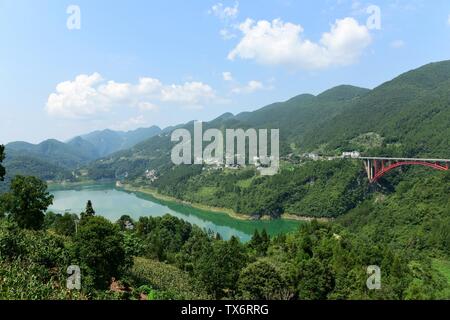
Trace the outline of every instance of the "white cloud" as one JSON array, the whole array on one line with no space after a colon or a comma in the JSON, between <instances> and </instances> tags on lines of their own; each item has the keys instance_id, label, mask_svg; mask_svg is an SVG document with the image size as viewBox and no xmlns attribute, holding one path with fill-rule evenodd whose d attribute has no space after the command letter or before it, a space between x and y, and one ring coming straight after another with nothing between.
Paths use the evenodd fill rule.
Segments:
<instances>
[{"instance_id":1,"label":"white cloud","mask_svg":"<svg viewBox=\"0 0 450 320\"><path fill-rule=\"evenodd\" d=\"M110 97L115 99L119 99L126 98L130 93L131 85L127 83L118 83L114 81L108 81L107 84L102 85L98 87L98 92L104 96L106 97Z\"/></svg>"},{"instance_id":2,"label":"white cloud","mask_svg":"<svg viewBox=\"0 0 450 320\"><path fill-rule=\"evenodd\" d=\"M146 125L148 124L144 117L145 116L140 115L136 117L133 117L111 127L115 130L119 130L124 131L136 129L141 126Z\"/></svg>"},{"instance_id":3,"label":"white cloud","mask_svg":"<svg viewBox=\"0 0 450 320\"><path fill-rule=\"evenodd\" d=\"M221 29L219 33L223 40L230 40L237 37L237 35L233 33L229 30L225 28L223 29Z\"/></svg>"},{"instance_id":4,"label":"white cloud","mask_svg":"<svg viewBox=\"0 0 450 320\"><path fill-rule=\"evenodd\" d=\"M237 58L248 60L254 60L259 63L267 65L283 65L303 69L321 69L333 66L343 66L355 63L362 54L364 50L371 42L371 36L367 27L359 24L354 18L345 18L334 23L330 31L322 34L320 42L316 43L302 37L303 27L292 23L284 23L281 19L276 19L271 22L264 20L256 21L249 19L238 26L243 35L238 45L228 54L228 59L233 60Z\"/></svg>"},{"instance_id":5,"label":"white cloud","mask_svg":"<svg viewBox=\"0 0 450 320\"><path fill-rule=\"evenodd\" d=\"M99 111L107 111L108 107L102 104L95 103L95 101L101 100L100 93L93 87L102 81L100 74L95 73L89 76L87 75L80 75L76 77L74 81L67 81L59 83L56 87L56 93L49 94L47 105L47 111L51 114L58 114L67 117L73 117L79 114L88 115L93 114ZM70 104L70 108L66 107Z\"/></svg>"},{"instance_id":6,"label":"white cloud","mask_svg":"<svg viewBox=\"0 0 450 320\"><path fill-rule=\"evenodd\" d=\"M450 13L447 20L447 23L450 27Z\"/></svg>"},{"instance_id":7,"label":"white cloud","mask_svg":"<svg viewBox=\"0 0 450 320\"><path fill-rule=\"evenodd\" d=\"M209 15L210 14L214 15L222 20L235 19L237 16L239 12L239 3L237 2L236 1L233 7L226 7L221 3L217 3L213 5L209 11Z\"/></svg>"},{"instance_id":8,"label":"white cloud","mask_svg":"<svg viewBox=\"0 0 450 320\"><path fill-rule=\"evenodd\" d=\"M231 73L232 72L223 72L222 74L224 82L225 81L233 81L233 77Z\"/></svg>"},{"instance_id":9,"label":"white cloud","mask_svg":"<svg viewBox=\"0 0 450 320\"><path fill-rule=\"evenodd\" d=\"M159 107L156 105L152 103L148 102L141 102L136 106L142 111L155 111L159 110Z\"/></svg>"},{"instance_id":10,"label":"white cloud","mask_svg":"<svg viewBox=\"0 0 450 320\"><path fill-rule=\"evenodd\" d=\"M247 83L247 84L243 86L239 86L235 87L231 90L232 93L237 94L248 94L261 90L268 89L262 82L254 80L252 80Z\"/></svg>"},{"instance_id":11,"label":"white cloud","mask_svg":"<svg viewBox=\"0 0 450 320\"><path fill-rule=\"evenodd\" d=\"M61 83L56 86L56 92L50 94L46 106L46 110L50 115L68 118L76 118L89 116L102 112L110 111L113 107L123 106L136 107L143 111L153 111L158 109L155 101L163 103L171 103L194 107L200 106L204 103L214 102L216 99L215 91L208 85L201 82L186 82L180 85L175 84L169 85L164 85L160 80L146 77L140 78L137 84L125 83L119 83L111 80L106 82L98 72L91 75L79 75L72 81L66 81Z\"/></svg>"},{"instance_id":12,"label":"white cloud","mask_svg":"<svg viewBox=\"0 0 450 320\"><path fill-rule=\"evenodd\" d=\"M215 96L214 90L208 85L201 82L187 82L182 85L174 85L163 87L161 94L161 100L167 102L176 102L182 104L187 104L191 106L196 106L202 103L202 101L209 100L213 100Z\"/></svg>"},{"instance_id":13,"label":"white cloud","mask_svg":"<svg viewBox=\"0 0 450 320\"><path fill-rule=\"evenodd\" d=\"M157 93L163 86L160 80L152 78L144 77L139 79L139 83L137 87L138 92L142 94L155 93Z\"/></svg>"},{"instance_id":14,"label":"white cloud","mask_svg":"<svg viewBox=\"0 0 450 320\"><path fill-rule=\"evenodd\" d=\"M390 45L392 48L397 49L403 48L406 44L403 40L394 40L396 41L392 41Z\"/></svg>"}]
</instances>

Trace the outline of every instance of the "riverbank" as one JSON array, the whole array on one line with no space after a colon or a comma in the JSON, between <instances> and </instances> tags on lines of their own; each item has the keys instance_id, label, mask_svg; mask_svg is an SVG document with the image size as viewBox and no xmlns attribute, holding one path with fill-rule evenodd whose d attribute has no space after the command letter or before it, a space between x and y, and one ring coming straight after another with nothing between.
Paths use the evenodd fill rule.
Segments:
<instances>
[{"instance_id":1,"label":"riverbank","mask_svg":"<svg viewBox=\"0 0 450 320\"><path fill-rule=\"evenodd\" d=\"M50 181L52 182L47 181L48 190L61 189L68 189L86 186L96 185L98 184L102 184L102 182L100 182L93 180L83 180L85 181L71 182L58 182ZM110 183L113 185L115 183L111 181Z\"/></svg>"},{"instance_id":2,"label":"riverbank","mask_svg":"<svg viewBox=\"0 0 450 320\"><path fill-rule=\"evenodd\" d=\"M255 220L250 216L235 212L234 210L227 208L223 208L210 206L203 204L197 203L193 203L159 193L156 189L140 187L135 187L131 185L127 184L123 184L117 188L132 192L138 192L149 195L155 198L160 200L165 201L175 202L183 205L187 205L197 209L220 213L224 213L233 218L238 220L247 221ZM280 219L288 221L293 221L310 222L316 220L322 222L328 222L332 219L326 218L317 218L305 216L299 216L294 214L284 213ZM260 220L271 220L271 218L267 216L263 216Z\"/></svg>"},{"instance_id":3,"label":"riverbank","mask_svg":"<svg viewBox=\"0 0 450 320\"><path fill-rule=\"evenodd\" d=\"M136 187L129 184L122 184L119 186L112 181L107 182L115 188L130 192L137 192L149 195L159 200L177 203L182 205L186 205L201 210L225 214L234 219L245 221L253 221L255 219L250 216L236 212L231 209L211 206L199 203L193 203L159 193L156 189L145 187ZM92 180L85 180L87 181L75 182L67 182L63 183L54 182L48 183L49 190L62 189L69 189L101 184L106 183ZM308 222L315 220L326 223L332 221L332 218L319 218L307 216L303 216L290 213L285 213L279 218L285 221ZM263 216L262 218L256 220L266 221L273 220L268 216Z\"/></svg>"}]
</instances>

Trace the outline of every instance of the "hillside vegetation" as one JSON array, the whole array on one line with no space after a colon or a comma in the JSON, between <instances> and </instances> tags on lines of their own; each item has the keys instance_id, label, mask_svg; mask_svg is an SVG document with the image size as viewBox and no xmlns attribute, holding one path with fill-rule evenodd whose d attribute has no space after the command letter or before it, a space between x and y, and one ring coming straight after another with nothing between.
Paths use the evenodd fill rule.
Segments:
<instances>
[{"instance_id":1,"label":"hillside vegetation","mask_svg":"<svg viewBox=\"0 0 450 320\"><path fill-rule=\"evenodd\" d=\"M10 180L17 174L36 176L46 181L72 181L76 179L76 175L73 170L78 169L92 161L120 150L128 148L161 132L160 128L153 126L148 128L142 128L127 132L107 130L101 131L96 131L86 135L76 137L65 143L54 139L46 140L38 144L33 144L25 142L19 141L8 143L5 147L5 166L8 172L7 183L0 186L0 192L6 191Z\"/></svg>"},{"instance_id":2,"label":"hillside vegetation","mask_svg":"<svg viewBox=\"0 0 450 320\"><path fill-rule=\"evenodd\" d=\"M51 200L45 189L45 183L30 177L14 177L11 191L0 196L0 298L61 299L100 299L105 298L136 299L388 299L450 299L449 267L450 255L450 173L414 166L395 169L375 184L369 184L360 160L345 159L312 161L301 154L308 152L335 155L356 149L367 155L449 157L450 115L450 60L428 65L404 74L372 90L342 85L316 96L301 95L285 102L273 104L253 112L236 115L226 114L205 124L203 128L280 128L282 160L279 175L261 176L254 167L216 169L203 165L174 166L170 160L171 143L170 139L171 127L127 150L119 151L74 170L79 179L115 179L188 201L228 208L255 218L277 218L287 213L301 216L333 218L326 223L303 223L297 231L271 238L264 232L256 232L248 243L241 243L235 236L225 242L221 237L171 216L142 217L136 222L126 215L114 224L96 215L90 201L84 213L44 214ZM84 280L82 290L71 293L64 290L64 273L69 263L80 265ZM369 290L366 285L367 269L371 265L380 266L383 283L380 290ZM180 126L193 131L191 122ZM74 222L81 219L76 233ZM6 179L17 173L7 171Z\"/></svg>"},{"instance_id":3,"label":"hillside vegetation","mask_svg":"<svg viewBox=\"0 0 450 320\"><path fill-rule=\"evenodd\" d=\"M372 190L364 176L363 164L357 161L353 163L349 160L323 161L312 162L300 157L305 152L314 152L326 155L339 155L344 151L358 150L366 155L376 155L414 157L449 158L450 114L450 60L427 65L404 74L371 90L348 86L335 87L317 96L309 95L300 95L285 102L272 104L261 109L236 115L226 114L214 120L204 124L204 130L211 128L279 128L282 159L281 172L273 177L259 177L255 170L246 169L235 172L228 170L213 170L201 165L176 167L171 163L170 154L173 144L170 140L170 131L154 137L131 148L101 159L88 166L88 175L94 179L120 179L141 186L155 188L162 193L188 201L228 208L248 215L277 217L284 213L317 217L338 217L369 197ZM381 181L382 192L392 191L397 183L403 179L407 171L420 172L419 167L397 169ZM155 170L157 179L145 179L145 171ZM183 126L192 132L193 122Z\"/></svg>"}]
</instances>

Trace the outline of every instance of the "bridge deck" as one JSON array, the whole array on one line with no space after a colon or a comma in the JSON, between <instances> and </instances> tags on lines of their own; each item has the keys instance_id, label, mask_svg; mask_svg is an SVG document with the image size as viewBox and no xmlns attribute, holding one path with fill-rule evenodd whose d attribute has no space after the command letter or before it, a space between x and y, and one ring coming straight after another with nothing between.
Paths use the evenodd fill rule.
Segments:
<instances>
[{"instance_id":1,"label":"bridge deck","mask_svg":"<svg viewBox=\"0 0 450 320\"><path fill-rule=\"evenodd\" d=\"M385 160L390 161L388 160L395 161L412 161L431 162L441 162L450 163L450 159L431 159L411 158L399 158L379 157L359 157L355 159L370 160Z\"/></svg>"}]
</instances>

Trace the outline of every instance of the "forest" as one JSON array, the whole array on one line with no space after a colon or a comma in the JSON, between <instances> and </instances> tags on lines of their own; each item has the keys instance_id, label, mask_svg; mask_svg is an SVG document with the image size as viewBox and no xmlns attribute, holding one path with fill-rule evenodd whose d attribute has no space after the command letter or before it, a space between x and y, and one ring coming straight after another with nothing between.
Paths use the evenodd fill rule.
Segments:
<instances>
[{"instance_id":1,"label":"forest","mask_svg":"<svg viewBox=\"0 0 450 320\"><path fill-rule=\"evenodd\" d=\"M46 211L53 199L43 181L33 177L17 176L12 179L10 191L1 195L0 204L0 299L129 299L133 300L182 299L281 299L285 300L346 299L449 299L450 289L448 275L449 247L449 174L435 174L425 178L412 178L397 185L398 193L389 196L375 195L335 221L326 223L313 222L301 225L297 232L270 238L265 231L255 233L249 242L241 243L235 236L225 242L219 235L195 226L169 215L161 217L141 217L137 222L124 215L115 224L95 214L95 204L88 202L84 211L78 215L73 213L57 214ZM81 267L82 290L69 290L65 287L67 276L66 270L71 264ZM380 290L369 290L366 285L367 269L370 265L380 266L382 274L382 286ZM445 189L436 187L443 184Z\"/></svg>"},{"instance_id":2,"label":"forest","mask_svg":"<svg viewBox=\"0 0 450 320\"><path fill-rule=\"evenodd\" d=\"M170 161L170 128L125 150L120 150L91 162L79 161L57 149L58 159L70 160L74 167L41 161L32 154L12 151L14 158L8 158L8 146L0 146L0 181L0 216L0 299L193 299L450 299L450 173L414 166L395 169L375 184L369 184L361 161L353 159L326 160L326 156L336 156L345 151L359 150L363 155L448 158L450 101L448 92L450 61L427 65L404 74L371 90L347 86L335 87L316 96L303 95L250 112L235 115L227 114L205 124L205 128L280 128L281 169L276 176L262 176L251 166L237 169L212 167L207 165L175 166ZM95 212L95 203L87 203L85 212L59 213L46 212L53 200L45 180L69 181L100 180L107 179L145 188L189 202L230 209L254 219L278 219L288 214L313 219L292 233L271 237L265 232L255 232L251 240L243 244L236 237L229 240L169 215L160 218L142 217L135 222L127 215L112 223ZM67 268L72 265L81 267L82 290L66 290ZM381 270L381 290L370 290L367 286L367 266L378 265ZM304 156L308 152L324 156L325 160L314 161ZM155 170L153 179L146 177L147 170ZM192 122L178 126L192 130ZM327 222L317 222L314 218L327 218Z\"/></svg>"}]
</instances>

